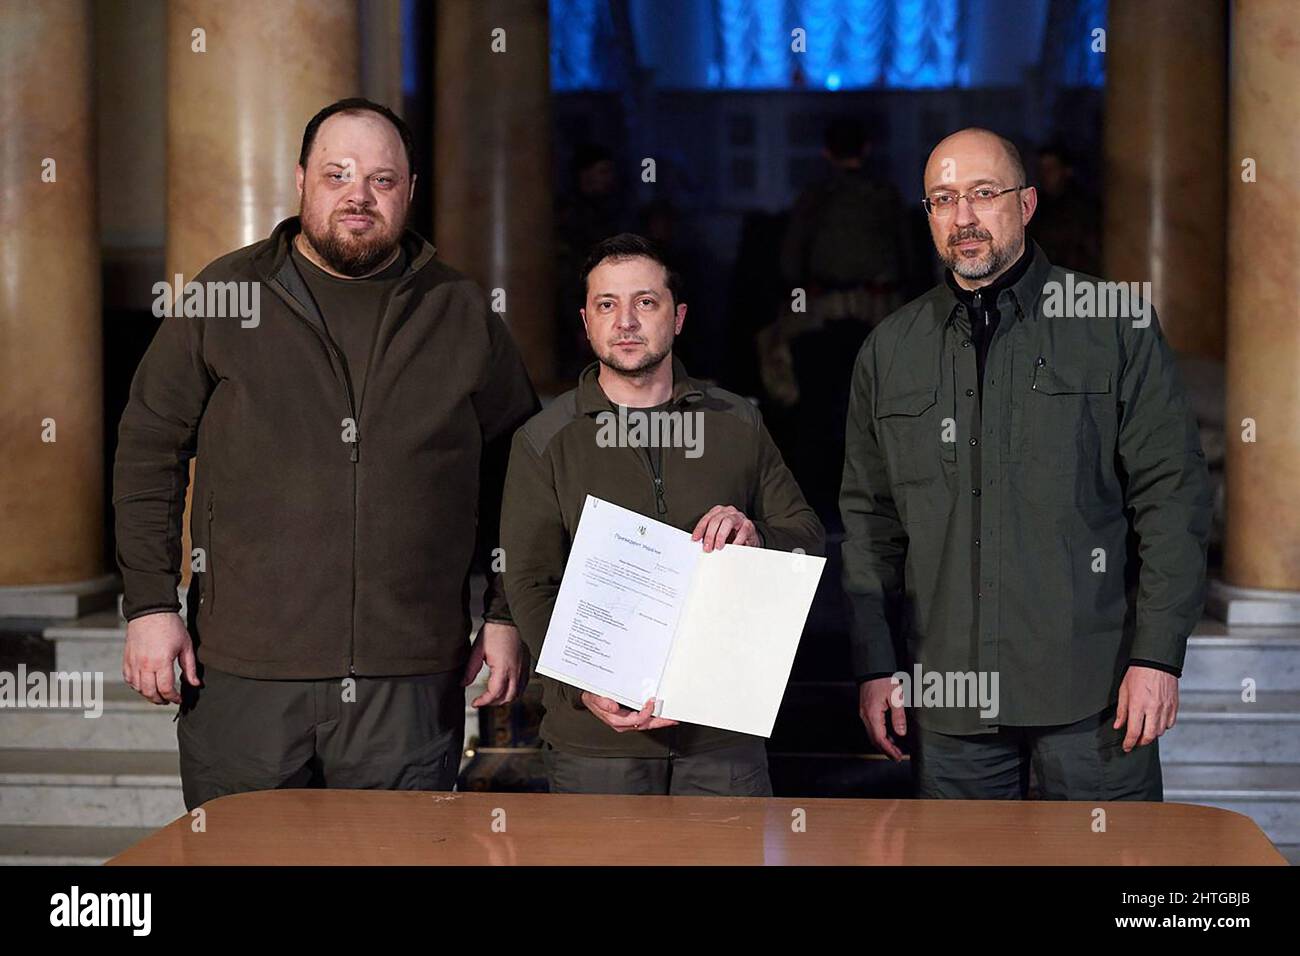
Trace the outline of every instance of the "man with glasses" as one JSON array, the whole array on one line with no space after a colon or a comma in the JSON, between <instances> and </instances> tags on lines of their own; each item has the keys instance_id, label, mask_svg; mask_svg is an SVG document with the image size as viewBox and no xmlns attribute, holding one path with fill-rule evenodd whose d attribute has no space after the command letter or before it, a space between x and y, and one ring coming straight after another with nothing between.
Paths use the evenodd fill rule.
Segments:
<instances>
[{"instance_id":1,"label":"man with glasses","mask_svg":"<svg viewBox=\"0 0 1300 956\"><path fill-rule=\"evenodd\" d=\"M1031 766L1040 797L1072 800L1163 799L1157 740L1175 721L1187 636L1201 615L1211 495L1203 455L1171 354L1148 303L1107 297L1100 281L1054 267L1025 233L1038 201L1014 145L988 130L966 128L940 141L924 168L924 202L936 250L948 270L943 283L883 321L860 351L853 376L842 490L844 581L851 602L853 659L860 685L860 714L875 745L897 761L903 754L890 734L910 740L918 793L924 797L1018 799L1028 795ZM1139 544L1133 555L1125 547L1131 532Z\"/></svg>"}]
</instances>

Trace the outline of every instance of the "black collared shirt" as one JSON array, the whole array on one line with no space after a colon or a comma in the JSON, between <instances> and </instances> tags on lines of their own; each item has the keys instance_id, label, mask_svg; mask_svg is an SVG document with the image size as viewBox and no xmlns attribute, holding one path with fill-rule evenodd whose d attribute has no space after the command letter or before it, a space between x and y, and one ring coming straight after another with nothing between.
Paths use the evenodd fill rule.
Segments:
<instances>
[{"instance_id":1,"label":"black collared shirt","mask_svg":"<svg viewBox=\"0 0 1300 956\"><path fill-rule=\"evenodd\" d=\"M991 283L974 290L967 290L957 283L951 270L945 272L945 282L969 312L973 344L976 351L978 386L981 402L983 397L984 373L989 347L1000 321L997 299L1002 291L1013 287L1025 274L1033 260L1033 243L1026 243L1025 248L1017 261L1005 272Z\"/></svg>"}]
</instances>

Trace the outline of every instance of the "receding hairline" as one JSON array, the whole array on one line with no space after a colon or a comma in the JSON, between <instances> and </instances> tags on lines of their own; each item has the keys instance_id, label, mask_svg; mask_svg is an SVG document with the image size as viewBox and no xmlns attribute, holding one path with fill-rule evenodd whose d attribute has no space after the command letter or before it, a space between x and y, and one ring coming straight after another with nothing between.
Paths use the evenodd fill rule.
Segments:
<instances>
[{"instance_id":1,"label":"receding hairline","mask_svg":"<svg viewBox=\"0 0 1300 956\"><path fill-rule=\"evenodd\" d=\"M404 147L401 131L392 121L382 114L370 109L362 107L350 107L338 111L325 118L317 129L312 145L314 147L319 138L321 130L332 120L342 117L354 117L380 124L387 129L396 137L399 147Z\"/></svg>"},{"instance_id":2,"label":"receding hairline","mask_svg":"<svg viewBox=\"0 0 1300 956\"><path fill-rule=\"evenodd\" d=\"M992 130L980 127L967 127L947 135L936 145L927 158L926 169L943 146L959 136L974 134L991 139L999 146L1012 168L1016 181L1010 185L1026 185L1026 171L1019 150L1011 140ZM922 189L926 188L923 170L923 180Z\"/></svg>"},{"instance_id":3,"label":"receding hairline","mask_svg":"<svg viewBox=\"0 0 1300 956\"><path fill-rule=\"evenodd\" d=\"M305 151L300 151L299 166L306 169L311 161L311 157L317 153L321 131L333 118L350 116L381 123L396 136L401 151L406 161L406 174L413 182L415 176L413 142L408 142L407 135L398 123L375 107L380 104L367 105L362 102L335 110L315 124L315 129L309 122L310 142L304 142ZM305 130L304 139L309 134Z\"/></svg>"}]
</instances>

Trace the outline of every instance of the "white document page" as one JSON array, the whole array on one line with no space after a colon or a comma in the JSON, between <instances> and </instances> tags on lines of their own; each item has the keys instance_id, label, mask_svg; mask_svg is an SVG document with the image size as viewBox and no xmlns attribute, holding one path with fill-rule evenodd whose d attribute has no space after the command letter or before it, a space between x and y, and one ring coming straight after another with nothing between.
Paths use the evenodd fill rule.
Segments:
<instances>
[{"instance_id":1,"label":"white document page","mask_svg":"<svg viewBox=\"0 0 1300 956\"><path fill-rule=\"evenodd\" d=\"M542 674L640 710L657 689L666 664L693 572L703 552L699 542L692 542L688 533L592 496L587 496L536 670Z\"/></svg>"},{"instance_id":2,"label":"white document page","mask_svg":"<svg viewBox=\"0 0 1300 956\"><path fill-rule=\"evenodd\" d=\"M666 718L770 737L802 631L826 559L734 545L706 554L689 533L588 495L537 667L537 672L639 710L651 696L658 700L657 712Z\"/></svg>"},{"instance_id":3,"label":"white document page","mask_svg":"<svg viewBox=\"0 0 1300 956\"><path fill-rule=\"evenodd\" d=\"M810 607L825 563L824 558L758 548L730 545L701 556L667 667L656 696L662 703L662 717L770 738Z\"/></svg>"}]
</instances>

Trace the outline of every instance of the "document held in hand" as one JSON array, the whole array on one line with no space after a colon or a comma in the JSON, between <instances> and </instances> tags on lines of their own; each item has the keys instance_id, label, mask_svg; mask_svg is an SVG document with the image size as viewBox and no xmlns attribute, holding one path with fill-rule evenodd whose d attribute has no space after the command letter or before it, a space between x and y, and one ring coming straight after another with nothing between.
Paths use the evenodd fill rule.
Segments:
<instances>
[{"instance_id":1,"label":"document held in hand","mask_svg":"<svg viewBox=\"0 0 1300 956\"><path fill-rule=\"evenodd\" d=\"M638 710L653 696L658 717L770 737L795 654L825 560L819 557L731 544L706 554L689 533L598 498L587 496L536 670L542 674Z\"/></svg>"}]
</instances>

